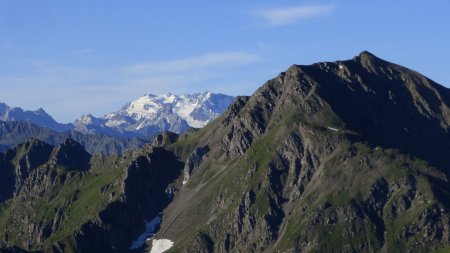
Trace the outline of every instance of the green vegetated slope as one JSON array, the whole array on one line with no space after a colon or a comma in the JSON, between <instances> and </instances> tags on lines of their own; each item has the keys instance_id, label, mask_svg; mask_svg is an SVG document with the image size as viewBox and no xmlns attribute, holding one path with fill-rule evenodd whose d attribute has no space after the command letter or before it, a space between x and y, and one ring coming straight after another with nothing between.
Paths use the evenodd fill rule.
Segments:
<instances>
[{"instance_id":1,"label":"green vegetated slope","mask_svg":"<svg viewBox=\"0 0 450 253\"><path fill-rule=\"evenodd\" d=\"M0 172L15 183L0 189L1 202L0 212L0 236L3 248L18 250L54 252L122 252L128 250L131 244L145 229L145 221L150 220L161 211L171 198L165 193L171 182L179 176L182 166L172 154L160 148L146 147L139 151L129 152L123 155L109 157L99 154L92 157L77 143L69 139L56 148L33 138L31 141L21 144L16 148L0 155Z\"/></svg>"},{"instance_id":2,"label":"green vegetated slope","mask_svg":"<svg viewBox=\"0 0 450 253\"><path fill-rule=\"evenodd\" d=\"M415 72L380 59L366 51L351 60L300 66L295 65L268 82L250 97L238 97L223 115L200 130L192 130L181 136L164 133L142 149L111 157L97 155L86 160L85 155L71 140L63 145L73 148L50 147L37 141L22 145L0 156L0 190L0 241L3 248L17 253L19 249L53 252L127 252L132 242L145 230L145 223L162 211L162 224L154 238L172 240L175 244L168 252L443 252L449 251L449 167L450 135L446 132L450 125L450 91ZM143 245L137 252L143 252L147 246Z\"/></svg>"}]
</instances>

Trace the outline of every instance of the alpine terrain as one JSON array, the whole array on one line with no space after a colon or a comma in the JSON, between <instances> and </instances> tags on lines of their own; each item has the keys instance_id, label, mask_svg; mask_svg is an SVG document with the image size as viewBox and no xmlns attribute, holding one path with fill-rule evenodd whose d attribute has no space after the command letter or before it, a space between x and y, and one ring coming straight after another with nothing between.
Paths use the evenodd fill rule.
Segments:
<instances>
[{"instance_id":1,"label":"alpine terrain","mask_svg":"<svg viewBox=\"0 0 450 253\"><path fill-rule=\"evenodd\" d=\"M0 244L3 252L283 252L450 252L450 204L449 199L450 153L450 90L416 72L381 59L368 52L363 52L351 60L292 66L265 84L249 97L237 97L224 113L201 129L191 129L180 135L170 132L161 133L153 141L142 148L113 156L91 155L72 138L54 146L33 138L0 155ZM173 102L178 99L169 95L160 97L145 96L129 104L120 112L106 116L97 126L137 128L145 119L139 118L139 111L154 110L156 114L172 110L177 110ZM185 121L201 122L202 118L186 112L177 115Z\"/></svg>"},{"instance_id":2,"label":"alpine terrain","mask_svg":"<svg viewBox=\"0 0 450 253\"><path fill-rule=\"evenodd\" d=\"M169 131L177 133L183 133L191 127L200 128L204 126L225 111L234 98L230 96L222 94L216 94L208 92L189 95L182 95L180 96L171 94L159 95L155 95L149 94L141 97L127 104L120 110L114 113L108 114L101 118L97 118L91 115L85 115L81 117L74 122L75 130L86 133L101 133L114 136L139 137L146 137L151 136L163 131Z\"/></svg>"}]
</instances>

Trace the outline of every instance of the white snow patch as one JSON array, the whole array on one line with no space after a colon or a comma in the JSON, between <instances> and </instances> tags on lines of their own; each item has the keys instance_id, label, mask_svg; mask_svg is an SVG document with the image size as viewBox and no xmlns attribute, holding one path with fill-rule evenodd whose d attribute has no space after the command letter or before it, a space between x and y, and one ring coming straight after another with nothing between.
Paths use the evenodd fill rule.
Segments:
<instances>
[{"instance_id":1,"label":"white snow patch","mask_svg":"<svg viewBox=\"0 0 450 253\"><path fill-rule=\"evenodd\" d=\"M184 185L189 181L185 179L184 179L182 183Z\"/></svg>"},{"instance_id":2,"label":"white snow patch","mask_svg":"<svg viewBox=\"0 0 450 253\"><path fill-rule=\"evenodd\" d=\"M153 114L157 112L157 111L161 109L161 105L158 104L154 102L154 97L144 96L143 96L134 101L131 102L129 106L126 110L130 116L133 114L144 115Z\"/></svg>"},{"instance_id":3,"label":"white snow patch","mask_svg":"<svg viewBox=\"0 0 450 253\"><path fill-rule=\"evenodd\" d=\"M88 124L92 123L93 119L92 115L83 115L80 120L82 123L87 125Z\"/></svg>"},{"instance_id":4,"label":"white snow patch","mask_svg":"<svg viewBox=\"0 0 450 253\"><path fill-rule=\"evenodd\" d=\"M124 124L128 123L124 120L108 120L105 124L106 126L111 127L116 127L122 125L120 124Z\"/></svg>"},{"instance_id":5,"label":"white snow patch","mask_svg":"<svg viewBox=\"0 0 450 253\"><path fill-rule=\"evenodd\" d=\"M143 128L147 126L147 122L146 121L142 121L136 128L136 130L142 129Z\"/></svg>"},{"instance_id":6,"label":"white snow patch","mask_svg":"<svg viewBox=\"0 0 450 253\"><path fill-rule=\"evenodd\" d=\"M151 237L154 233L157 225L159 225L161 222L161 217L157 215L149 222L145 221L146 225L146 229L145 232L138 237L132 244L130 247L130 250L137 249L141 248L145 243L147 239L147 238Z\"/></svg>"},{"instance_id":7,"label":"white snow patch","mask_svg":"<svg viewBox=\"0 0 450 253\"><path fill-rule=\"evenodd\" d=\"M152 242L152 247L150 253L162 253L166 251L172 247L174 243L170 240L166 239L153 239Z\"/></svg>"},{"instance_id":8,"label":"white snow patch","mask_svg":"<svg viewBox=\"0 0 450 253\"><path fill-rule=\"evenodd\" d=\"M187 121L188 124L192 127L197 128L201 128L205 126L209 121L201 121L193 119L191 116L189 116L185 118L182 118Z\"/></svg>"},{"instance_id":9,"label":"white snow patch","mask_svg":"<svg viewBox=\"0 0 450 253\"><path fill-rule=\"evenodd\" d=\"M163 103L174 103L174 102L176 98L176 96L171 94L172 93L168 93L168 94L160 96L157 97L162 100Z\"/></svg>"},{"instance_id":10,"label":"white snow patch","mask_svg":"<svg viewBox=\"0 0 450 253\"><path fill-rule=\"evenodd\" d=\"M199 104L197 103L188 103L190 102L186 99L187 100L181 100L175 105L174 112L180 116L180 117L185 118L189 117L189 116L197 106Z\"/></svg>"},{"instance_id":11,"label":"white snow patch","mask_svg":"<svg viewBox=\"0 0 450 253\"><path fill-rule=\"evenodd\" d=\"M197 99L193 99L193 100L185 98L185 99L181 98L183 99L178 100L174 107L174 112L183 119L187 121L187 122L191 127L200 128L204 127L208 122L209 121L202 121L196 120L192 118L191 113L200 105L205 101L198 101Z\"/></svg>"},{"instance_id":12,"label":"white snow patch","mask_svg":"<svg viewBox=\"0 0 450 253\"><path fill-rule=\"evenodd\" d=\"M343 66L339 64L339 69L343 69Z\"/></svg>"},{"instance_id":13,"label":"white snow patch","mask_svg":"<svg viewBox=\"0 0 450 253\"><path fill-rule=\"evenodd\" d=\"M331 127L327 127L327 129L334 131L339 131L339 129Z\"/></svg>"}]
</instances>

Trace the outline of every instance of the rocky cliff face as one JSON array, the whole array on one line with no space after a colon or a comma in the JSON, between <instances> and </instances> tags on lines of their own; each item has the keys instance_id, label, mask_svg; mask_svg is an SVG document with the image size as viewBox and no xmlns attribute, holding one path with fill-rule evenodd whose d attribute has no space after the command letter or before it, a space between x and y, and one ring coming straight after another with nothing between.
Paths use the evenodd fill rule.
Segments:
<instances>
[{"instance_id":1,"label":"rocky cliff face","mask_svg":"<svg viewBox=\"0 0 450 253\"><path fill-rule=\"evenodd\" d=\"M19 145L13 150L10 150L4 154L0 154L0 166L2 169L3 180L0 192L0 201L4 201L11 198L19 192L24 182L29 176L32 171L46 162L50 157L52 150L51 146L36 139L31 139L30 141Z\"/></svg>"},{"instance_id":2,"label":"rocky cliff face","mask_svg":"<svg viewBox=\"0 0 450 253\"><path fill-rule=\"evenodd\" d=\"M365 51L351 60L315 64L307 66L293 66L265 84L250 97L238 97L223 115L200 130L191 130L181 135L165 133L140 150L113 157L97 155L90 158L88 167L64 165L64 160L52 159L55 149L51 148L42 155L45 159L27 163L21 188L17 190L18 161L29 153L30 144L23 145L0 156L2 180L15 183L0 185L0 220L2 247L11 251L22 249L52 252L114 252L141 251L165 239L175 243L167 252L436 252L450 251L448 166L450 159L446 154L450 147L448 128L449 90L415 72L380 59ZM143 243L156 232L153 239ZM63 154L80 153L72 151Z\"/></svg>"}]
</instances>

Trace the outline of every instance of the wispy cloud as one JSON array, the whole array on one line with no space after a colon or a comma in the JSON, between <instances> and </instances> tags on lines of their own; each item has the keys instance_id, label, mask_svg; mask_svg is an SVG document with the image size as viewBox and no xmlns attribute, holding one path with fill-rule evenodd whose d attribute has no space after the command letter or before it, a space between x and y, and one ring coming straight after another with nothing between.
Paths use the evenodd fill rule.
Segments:
<instances>
[{"instance_id":1,"label":"wispy cloud","mask_svg":"<svg viewBox=\"0 0 450 253\"><path fill-rule=\"evenodd\" d=\"M243 52L227 52L225 53L211 53L188 58L175 59L161 62L152 62L112 68L83 68L71 66L67 66L45 59L29 61L29 70L27 75L0 75L0 86L3 90L0 96L0 101L14 106L18 106L30 109L42 107L58 120L68 122L83 114L91 113L99 116L117 109L130 100L147 93L160 94L170 92L181 94L195 90L200 91L213 88L218 85L218 81L227 76L231 76L237 68L258 61L259 55ZM24 96L23 91L33 91L33 96Z\"/></svg>"},{"instance_id":2,"label":"wispy cloud","mask_svg":"<svg viewBox=\"0 0 450 253\"><path fill-rule=\"evenodd\" d=\"M214 67L228 65L232 65L237 66L254 62L258 60L258 55L242 52L223 52L221 53L212 53L194 57L173 60L161 62L151 63L146 63L138 64L126 67L123 69L128 73L139 73L143 72L148 73L169 73L204 69Z\"/></svg>"},{"instance_id":3,"label":"wispy cloud","mask_svg":"<svg viewBox=\"0 0 450 253\"><path fill-rule=\"evenodd\" d=\"M331 13L335 8L334 4L327 4L325 5L316 5L300 6L285 8L281 8L260 10L256 11L255 15L266 20L268 26L279 26L288 25L294 23L298 21L309 19Z\"/></svg>"},{"instance_id":4,"label":"wispy cloud","mask_svg":"<svg viewBox=\"0 0 450 253\"><path fill-rule=\"evenodd\" d=\"M83 49L75 50L70 52L70 55L77 56L82 56L91 54L95 51L93 49L85 48L87 49Z\"/></svg>"}]
</instances>

